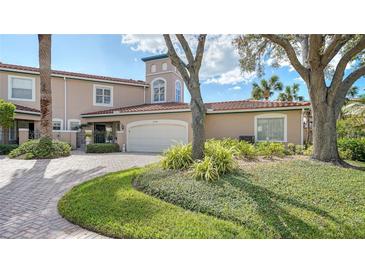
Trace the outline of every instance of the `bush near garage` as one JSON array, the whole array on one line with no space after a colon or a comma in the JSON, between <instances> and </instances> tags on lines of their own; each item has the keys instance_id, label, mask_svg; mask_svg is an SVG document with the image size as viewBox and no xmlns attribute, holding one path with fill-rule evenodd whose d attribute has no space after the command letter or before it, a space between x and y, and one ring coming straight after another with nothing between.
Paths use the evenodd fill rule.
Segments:
<instances>
[{"instance_id":1,"label":"bush near garage","mask_svg":"<svg viewBox=\"0 0 365 274\"><path fill-rule=\"evenodd\" d=\"M107 153L120 152L120 148L118 144L106 143L97 143L95 144L88 144L86 147L86 153Z\"/></svg>"},{"instance_id":2,"label":"bush near garage","mask_svg":"<svg viewBox=\"0 0 365 274\"><path fill-rule=\"evenodd\" d=\"M342 139L338 139L338 148L340 152L342 151L347 153L347 158L352 160L361 161L365 161L365 138L340 138ZM351 156L349 156L349 152L347 151L351 151Z\"/></svg>"},{"instance_id":3,"label":"bush near garage","mask_svg":"<svg viewBox=\"0 0 365 274\"><path fill-rule=\"evenodd\" d=\"M0 155L6 155L10 153L10 152L18 147L18 145L14 144L0 144Z\"/></svg>"}]
</instances>

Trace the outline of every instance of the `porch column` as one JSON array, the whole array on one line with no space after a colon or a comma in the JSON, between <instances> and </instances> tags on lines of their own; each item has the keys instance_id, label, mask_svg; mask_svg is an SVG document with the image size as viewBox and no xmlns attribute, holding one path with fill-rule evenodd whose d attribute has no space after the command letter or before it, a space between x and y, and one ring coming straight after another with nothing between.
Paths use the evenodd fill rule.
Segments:
<instances>
[{"instance_id":1,"label":"porch column","mask_svg":"<svg viewBox=\"0 0 365 274\"><path fill-rule=\"evenodd\" d=\"M123 137L124 132L122 131L118 131L117 130L116 135L117 140L116 140L120 148L120 151L125 152L125 148L123 151L123 146L124 142Z\"/></svg>"},{"instance_id":2,"label":"porch column","mask_svg":"<svg viewBox=\"0 0 365 274\"><path fill-rule=\"evenodd\" d=\"M27 128L19 128L18 137L19 135L19 145L20 145L24 143L29 140L29 129Z\"/></svg>"}]
</instances>

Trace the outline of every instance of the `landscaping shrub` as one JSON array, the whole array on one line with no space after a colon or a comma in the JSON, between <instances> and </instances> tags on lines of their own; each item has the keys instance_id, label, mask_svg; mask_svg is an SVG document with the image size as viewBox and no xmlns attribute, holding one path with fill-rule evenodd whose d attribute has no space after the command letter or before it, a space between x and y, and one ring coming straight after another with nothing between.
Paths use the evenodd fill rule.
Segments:
<instances>
[{"instance_id":1,"label":"landscaping shrub","mask_svg":"<svg viewBox=\"0 0 365 274\"><path fill-rule=\"evenodd\" d=\"M86 147L86 153L108 153L119 152L120 150L120 148L118 144L106 143L98 143L94 144L88 144Z\"/></svg>"},{"instance_id":2,"label":"landscaping shrub","mask_svg":"<svg viewBox=\"0 0 365 274\"><path fill-rule=\"evenodd\" d=\"M285 148L284 144L275 142L260 142L256 144L257 146L257 148L258 154L266 158L270 159L275 156L278 157L284 157L285 155Z\"/></svg>"},{"instance_id":3,"label":"landscaping shrub","mask_svg":"<svg viewBox=\"0 0 365 274\"><path fill-rule=\"evenodd\" d=\"M354 160L361 161L365 161L365 138L343 138L338 140L338 149L343 153L348 150L351 151L351 159Z\"/></svg>"},{"instance_id":4,"label":"landscaping shrub","mask_svg":"<svg viewBox=\"0 0 365 274\"><path fill-rule=\"evenodd\" d=\"M233 171L235 167L234 155L235 151L234 148L229 148L224 147L221 143L217 142L209 142L205 144L205 157L209 157L213 163L213 164L216 168L219 175L225 174Z\"/></svg>"},{"instance_id":5,"label":"landscaping shrub","mask_svg":"<svg viewBox=\"0 0 365 274\"><path fill-rule=\"evenodd\" d=\"M18 147L18 145L14 144L0 144L0 155L6 155L10 153L10 152Z\"/></svg>"},{"instance_id":6,"label":"landscaping shrub","mask_svg":"<svg viewBox=\"0 0 365 274\"><path fill-rule=\"evenodd\" d=\"M295 154L299 155L303 155L304 151L304 146L302 145L295 145Z\"/></svg>"},{"instance_id":7,"label":"landscaping shrub","mask_svg":"<svg viewBox=\"0 0 365 274\"><path fill-rule=\"evenodd\" d=\"M194 170L194 178L198 180L210 181L215 181L219 179L219 173L217 168L215 165L215 163L211 157L207 156L206 156L203 161L199 161L195 163L193 168Z\"/></svg>"},{"instance_id":8,"label":"landscaping shrub","mask_svg":"<svg viewBox=\"0 0 365 274\"><path fill-rule=\"evenodd\" d=\"M192 164L193 163L192 154L192 148L191 144L181 145L183 144L179 144L175 146L174 146L169 149L164 153L164 157L162 161L162 164L163 168L167 169L180 170L189 168Z\"/></svg>"},{"instance_id":9,"label":"landscaping shrub","mask_svg":"<svg viewBox=\"0 0 365 274\"><path fill-rule=\"evenodd\" d=\"M241 157L248 159L254 159L257 155L256 151L255 146L245 141L239 141L236 148L237 148L237 154L240 158Z\"/></svg>"},{"instance_id":10,"label":"landscaping shrub","mask_svg":"<svg viewBox=\"0 0 365 274\"><path fill-rule=\"evenodd\" d=\"M287 153L290 155L295 155L296 153L295 148L295 144L291 143L288 143L287 146Z\"/></svg>"},{"instance_id":11,"label":"landscaping shrub","mask_svg":"<svg viewBox=\"0 0 365 274\"><path fill-rule=\"evenodd\" d=\"M311 145L312 146L308 146L307 149L303 150L303 155L308 156L312 156L313 152L313 146Z\"/></svg>"},{"instance_id":12,"label":"landscaping shrub","mask_svg":"<svg viewBox=\"0 0 365 274\"><path fill-rule=\"evenodd\" d=\"M56 140L52 140L48 138L42 138L39 140L31 140L26 142L22 144L17 148L13 150L9 153L9 157L12 158L37 159L46 159L62 157L69 156L71 151L71 146L67 143Z\"/></svg>"}]
</instances>

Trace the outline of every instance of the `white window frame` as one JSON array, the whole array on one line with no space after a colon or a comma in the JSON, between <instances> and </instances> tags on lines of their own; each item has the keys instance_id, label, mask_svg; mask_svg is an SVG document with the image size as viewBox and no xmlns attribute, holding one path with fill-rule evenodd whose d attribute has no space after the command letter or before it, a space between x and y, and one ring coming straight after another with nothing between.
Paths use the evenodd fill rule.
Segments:
<instances>
[{"instance_id":1,"label":"white window frame","mask_svg":"<svg viewBox=\"0 0 365 274\"><path fill-rule=\"evenodd\" d=\"M161 67L163 71L167 71L168 67L167 63L165 62L163 63L162 63Z\"/></svg>"},{"instance_id":2,"label":"white window frame","mask_svg":"<svg viewBox=\"0 0 365 274\"><path fill-rule=\"evenodd\" d=\"M35 102L36 98L35 87L35 78L29 77L20 76L14 75L8 75L8 98L9 100L20 101L26 101ZM12 98L12 80L17 78L20 79L24 79L31 80L32 82L32 99Z\"/></svg>"},{"instance_id":3,"label":"white window frame","mask_svg":"<svg viewBox=\"0 0 365 274\"><path fill-rule=\"evenodd\" d=\"M63 119L57 118L53 118L52 121L52 131L57 132L62 131L63 129ZM54 130L53 127L53 122L60 122L60 130Z\"/></svg>"},{"instance_id":4,"label":"white window frame","mask_svg":"<svg viewBox=\"0 0 365 274\"><path fill-rule=\"evenodd\" d=\"M157 67L156 64L151 64L150 71L151 73L155 73L157 71Z\"/></svg>"},{"instance_id":5,"label":"white window frame","mask_svg":"<svg viewBox=\"0 0 365 274\"><path fill-rule=\"evenodd\" d=\"M264 142L268 140L258 140L257 124L257 120L260 118L284 118L284 139L282 140L269 140L269 142L287 142L287 116L286 114L278 113L271 113L267 114L264 114L256 115L254 119L255 142Z\"/></svg>"},{"instance_id":6,"label":"white window frame","mask_svg":"<svg viewBox=\"0 0 365 274\"><path fill-rule=\"evenodd\" d=\"M183 90L182 86L183 86L180 80L176 80L175 82L175 101L177 102L181 102L182 100L181 101L182 97L182 92L183 94L182 90ZM180 83L180 100L178 101L176 100L177 98L176 99L177 93L177 83Z\"/></svg>"},{"instance_id":7,"label":"white window frame","mask_svg":"<svg viewBox=\"0 0 365 274\"><path fill-rule=\"evenodd\" d=\"M97 84L94 84L93 87L93 105L96 106L112 107L113 105L113 86L109 86ZM109 104L99 103L96 102L96 90L97 88L108 89L110 89L111 95L110 93L111 99Z\"/></svg>"},{"instance_id":8,"label":"white window frame","mask_svg":"<svg viewBox=\"0 0 365 274\"><path fill-rule=\"evenodd\" d=\"M71 124L72 122L76 122L80 125L81 125L81 121L78 119L68 119L68 130L72 131L70 130L73 130L71 128Z\"/></svg>"},{"instance_id":9,"label":"white window frame","mask_svg":"<svg viewBox=\"0 0 365 274\"><path fill-rule=\"evenodd\" d=\"M166 79L165 79L161 77L157 78L155 78L151 83L151 102L154 103L162 103L166 102L167 98L167 83ZM164 101L155 101L154 98L154 87L153 87L155 82L157 81L160 80L164 81L165 85L165 92Z\"/></svg>"}]
</instances>

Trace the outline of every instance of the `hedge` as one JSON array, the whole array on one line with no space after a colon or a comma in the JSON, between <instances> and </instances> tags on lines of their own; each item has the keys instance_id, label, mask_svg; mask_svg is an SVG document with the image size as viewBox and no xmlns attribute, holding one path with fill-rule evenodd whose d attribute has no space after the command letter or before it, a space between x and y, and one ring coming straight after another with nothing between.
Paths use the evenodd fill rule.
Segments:
<instances>
[{"instance_id":1,"label":"hedge","mask_svg":"<svg viewBox=\"0 0 365 274\"><path fill-rule=\"evenodd\" d=\"M104 143L99 143L95 144L88 144L86 147L86 153L106 153L119 152L120 150L120 148L118 144Z\"/></svg>"},{"instance_id":2,"label":"hedge","mask_svg":"<svg viewBox=\"0 0 365 274\"><path fill-rule=\"evenodd\" d=\"M0 155L5 155L9 154L12 150L16 149L19 146L16 144L0 144Z\"/></svg>"},{"instance_id":3,"label":"hedge","mask_svg":"<svg viewBox=\"0 0 365 274\"><path fill-rule=\"evenodd\" d=\"M365 161L365 138L342 138L338 140L338 149L341 151L351 151L351 154L352 160L363 161Z\"/></svg>"}]
</instances>

